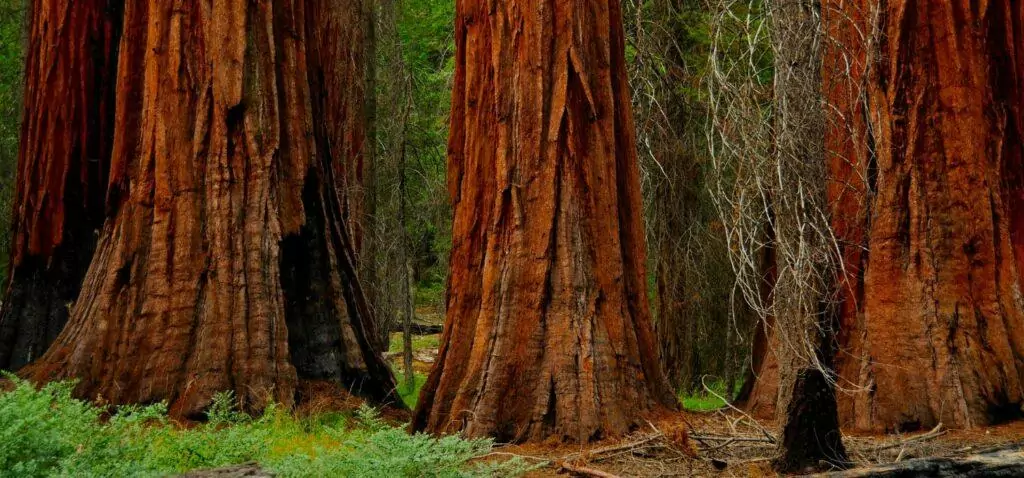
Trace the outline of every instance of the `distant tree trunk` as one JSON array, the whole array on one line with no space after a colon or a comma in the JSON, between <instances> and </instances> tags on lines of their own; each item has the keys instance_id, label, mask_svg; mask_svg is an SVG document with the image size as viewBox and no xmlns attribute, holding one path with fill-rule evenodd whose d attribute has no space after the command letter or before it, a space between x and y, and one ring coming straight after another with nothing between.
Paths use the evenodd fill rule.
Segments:
<instances>
[{"instance_id":1,"label":"distant tree trunk","mask_svg":"<svg viewBox=\"0 0 1024 478\"><path fill-rule=\"evenodd\" d=\"M750 369L746 371L744 383L737 395L736 402L750 412L755 418L774 418L778 396L779 377L778 362L773 350L779 346L773 342L774 321L772 317L764 317L755 324L751 349ZM763 251L760 260L762 273L759 291L762 303L768 303L771 299L777 275L777 266L773 248L769 244ZM774 234L768 230L769 235Z\"/></svg>"},{"instance_id":2,"label":"distant tree trunk","mask_svg":"<svg viewBox=\"0 0 1024 478\"><path fill-rule=\"evenodd\" d=\"M618 0L501 1L457 0L456 29L457 54L449 155L449 186L455 212L447 316L438 362L424 386L412 428L436 433L461 431L470 436L490 436L502 441L557 439L584 442L627 432L642 423L641 414L662 407L675 407L676 400L661 369L647 301L644 240L634 128L624 61L623 24Z\"/></svg>"},{"instance_id":3,"label":"distant tree trunk","mask_svg":"<svg viewBox=\"0 0 1024 478\"><path fill-rule=\"evenodd\" d=\"M410 245L407 226L407 172L406 167L407 161L405 139L405 130L409 119L408 114L411 107L411 103L403 116L401 151L398 156L399 164L397 170L399 181L398 195L399 199L398 223L399 227L399 253L402 270L402 287L403 345L403 359L406 390L410 392L415 389L415 374L413 368L413 349L412 324L415 312L413 298L412 267L410 259Z\"/></svg>"},{"instance_id":4,"label":"distant tree trunk","mask_svg":"<svg viewBox=\"0 0 1024 478\"><path fill-rule=\"evenodd\" d=\"M660 255L661 259L656 265L657 305L657 319L655 328L658 335L661 361L673 390L689 392L693 389L698 360L696 345L696 323L687 313L685 257L678 257L680 251L668 244L676 245L670 238L662 238Z\"/></svg>"},{"instance_id":5,"label":"distant tree trunk","mask_svg":"<svg viewBox=\"0 0 1024 478\"><path fill-rule=\"evenodd\" d=\"M342 196L364 135L358 120L364 109L336 96L362 85L362 62L340 50L339 38L358 38L354 2L335 0L306 7L301 3L230 0L202 8L157 0L129 0L126 5L117 92L117 114L108 199L112 216L105 224L80 297L65 329L45 356L23 372L34 381L78 377L77 394L118 403L168 401L173 415L193 417L203 412L217 391L234 390L246 409L259 409L271 400L287 405L293 403L297 378L339 379L354 392L381 401L392 397L395 382L373 341L372 319L355 274L355 251L346 220L348 200Z\"/></svg>"},{"instance_id":6,"label":"distant tree trunk","mask_svg":"<svg viewBox=\"0 0 1024 478\"><path fill-rule=\"evenodd\" d=\"M642 185L648 236L648 263L653 272L656 291L653 295L654 323L663 368L674 391L693 389L698 362L697 331L700 317L695 313L695 298L702 292L692 278L690 256L691 238L699 220L697 192L701 187L691 132L700 128L694 118L700 115L685 91L698 81L688 71L685 55L697 51L686 31L688 15L702 9L694 0L654 0L637 3L623 2L624 16L635 19L628 22L626 34L637 51L629 67L631 83L637 90L633 97L638 136L642 145L639 154L640 168L650 171Z\"/></svg>"},{"instance_id":7,"label":"distant tree trunk","mask_svg":"<svg viewBox=\"0 0 1024 478\"><path fill-rule=\"evenodd\" d=\"M41 355L66 324L69 308L76 299L96 243L95 231L102 226L109 157L114 134L114 89L120 21L121 1L113 0L46 0L35 2L30 13L25 75L24 109L12 225L12 242L7 293L0 314L0 369L17 370Z\"/></svg>"}]
</instances>

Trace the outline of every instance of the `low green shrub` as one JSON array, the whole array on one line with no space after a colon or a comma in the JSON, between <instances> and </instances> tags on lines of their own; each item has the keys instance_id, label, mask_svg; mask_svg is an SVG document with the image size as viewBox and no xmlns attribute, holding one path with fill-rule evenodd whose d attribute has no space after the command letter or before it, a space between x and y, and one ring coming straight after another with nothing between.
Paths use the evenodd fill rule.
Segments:
<instances>
[{"instance_id":1,"label":"low green shrub","mask_svg":"<svg viewBox=\"0 0 1024 478\"><path fill-rule=\"evenodd\" d=\"M333 413L300 419L274 405L255 418L236 410L231 393L219 394L208 412L208 421L187 429L168 421L165 404L120 407L108 416L103 409L72 397L73 383L51 383L39 389L10 375L6 377L15 384L12 390L0 394L0 476L36 477L51 476L141 477L173 475L200 468L211 468L256 461L264 468L284 477L328 476L391 477L440 477L517 476L530 468L520 460L483 462L477 459L489 453L493 444L485 440L465 440L452 436L439 439L425 435L412 435L381 420L374 409L365 407L354 414Z\"/></svg>"}]
</instances>

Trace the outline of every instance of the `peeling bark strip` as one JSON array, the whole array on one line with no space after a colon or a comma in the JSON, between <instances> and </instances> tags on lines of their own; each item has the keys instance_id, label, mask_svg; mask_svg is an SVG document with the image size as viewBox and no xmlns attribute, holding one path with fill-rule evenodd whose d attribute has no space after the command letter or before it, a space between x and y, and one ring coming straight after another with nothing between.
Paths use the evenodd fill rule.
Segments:
<instances>
[{"instance_id":1,"label":"peeling bark strip","mask_svg":"<svg viewBox=\"0 0 1024 478\"><path fill-rule=\"evenodd\" d=\"M77 393L118 403L167 400L174 416L193 416L202 412L217 391L234 390L247 409L259 409L271 400L290 406L298 376L344 380L357 392L382 401L394 390L394 379L368 338L374 336L354 271L354 256L338 186L346 181L344 163L357 148L349 142L363 133L333 123L341 111L320 119L313 116L336 105L323 90L363 79L360 67L326 49L337 39L337 29L358 21L343 17L357 10L345 1L322 2L308 9L304 2L229 0L210 4L159 0L127 0L118 81L116 134L111 163L109 204L112 216L105 224L80 297L67 326L44 357L24 371L31 379L79 378Z\"/></svg>"},{"instance_id":2,"label":"peeling bark strip","mask_svg":"<svg viewBox=\"0 0 1024 478\"><path fill-rule=\"evenodd\" d=\"M11 264L7 298L0 313L0 369L16 370L41 355L66 324L69 304L76 299L95 244L95 230L101 227L110 151L113 138L114 90L122 2L115 0L49 0L34 2L30 19L23 120L13 212Z\"/></svg>"},{"instance_id":3,"label":"peeling bark strip","mask_svg":"<svg viewBox=\"0 0 1024 478\"><path fill-rule=\"evenodd\" d=\"M644 248L634 131L624 60L623 29L619 2L607 0L458 0L456 27L457 55L449 155L449 188L455 211L447 319L439 359L422 392L412 428L436 433L461 431L470 436L491 436L505 442L551 438L582 442L626 432L640 423L640 415L659 406L674 407L676 401L660 368L646 296Z\"/></svg>"},{"instance_id":4,"label":"peeling bark strip","mask_svg":"<svg viewBox=\"0 0 1024 478\"><path fill-rule=\"evenodd\" d=\"M1021 273L1024 269L1024 25L1024 6L1018 0L974 1L875 0L829 1L853 25L837 37L853 60L852 72L839 68L825 71L831 101L851 125L859 147L837 140L830 145L833 225L838 237L850 246L844 249L848 274L837 368L841 378L840 415L842 424L860 430L894 430L932 427L939 422L956 427L984 426L1020 416L1024 402L1024 305L1021 294ZM864 89L868 102L859 104L841 84L847 76L858 77L859 64L868 54L856 32L871 31L870 19L877 18L880 36ZM865 190L859 204L850 199Z\"/></svg>"}]
</instances>

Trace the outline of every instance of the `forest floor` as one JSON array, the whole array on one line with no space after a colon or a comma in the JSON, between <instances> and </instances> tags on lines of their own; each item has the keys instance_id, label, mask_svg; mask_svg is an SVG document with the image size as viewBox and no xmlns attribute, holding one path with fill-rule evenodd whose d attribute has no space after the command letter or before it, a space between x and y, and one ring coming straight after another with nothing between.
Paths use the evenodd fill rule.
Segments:
<instances>
[{"instance_id":1,"label":"forest floor","mask_svg":"<svg viewBox=\"0 0 1024 478\"><path fill-rule=\"evenodd\" d=\"M685 476L776 476L770 468L776 449L773 423L755 420L738 410L730 409L715 392L680 398L684 411L651 418L647 428L625 438L588 445L584 447L558 444L497 445L488 459L500 460L517 456L525 460L544 465L530 473L530 477L577 476L662 477ZM975 430L950 430L942 427L903 435L847 435L844 441L850 458L857 467L897 463L924 457L964 457L993 449L1014 446L1024 449L1024 422L1014 422L1006 425ZM439 334L413 336L413 368L416 380L413 391L400 386L403 398L412 406L426 376L436 359L440 338ZM405 383L402 359L402 333L394 333L388 355L399 381ZM429 309L417 310L418 322L438 325L444 319Z\"/></svg>"},{"instance_id":2,"label":"forest floor","mask_svg":"<svg viewBox=\"0 0 1024 478\"><path fill-rule=\"evenodd\" d=\"M185 423L170 420L162 404L111 410L71 398L72 383L50 384L38 389L9 375L0 384L0 476L172 476L180 472L199 477L272 476L444 476L477 477L525 475L532 478L562 476L608 477L737 476L776 476L770 467L776 451L775 424L757 421L727 406L714 393L680 399L687 410L650 417L645 427L631 435L584 446L555 443L508 445L449 437L438 440L405 432L410 413L405 410L375 410L334 384L304 381L299 391L302 405L292 411L274 407L256 418L235 411L231 394L219 395L205 422ZM920 457L963 457L1002 447L1024 445L1024 421L977 430L950 430L943 428L897 436L848 435L844 441L851 458L858 467L905 462ZM402 390L405 403L414 405L418 390L437 356L438 334L414 336L414 387ZM401 382L401 333L392 336L390 357ZM1012 459L1024 462L1024 453L1016 453Z\"/></svg>"},{"instance_id":3,"label":"forest floor","mask_svg":"<svg viewBox=\"0 0 1024 478\"><path fill-rule=\"evenodd\" d=\"M545 460L546 466L528 473L529 477L581 476L610 477L662 477L707 476L723 477L776 476L770 465L776 454L776 449L773 424L754 420L732 409L701 413L685 412L665 415L649 421L649 428L622 439L588 445L584 447L553 444L509 446L497 447L492 456L525 456L534 461ZM1005 448L1024 449L1024 421L977 430L950 430L939 427L930 431L901 435L846 435L844 442L854 467L860 468L898 463L917 458L960 458Z\"/></svg>"}]
</instances>

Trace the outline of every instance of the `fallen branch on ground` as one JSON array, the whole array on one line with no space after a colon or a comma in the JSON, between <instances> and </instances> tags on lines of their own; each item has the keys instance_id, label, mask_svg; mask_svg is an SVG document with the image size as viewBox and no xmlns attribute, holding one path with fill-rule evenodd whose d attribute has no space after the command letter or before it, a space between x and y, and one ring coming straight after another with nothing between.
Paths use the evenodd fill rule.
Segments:
<instances>
[{"instance_id":1,"label":"fallen branch on ground","mask_svg":"<svg viewBox=\"0 0 1024 478\"><path fill-rule=\"evenodd\" d=\"M736 436L726 436L704 435L691 435L690 437L696 440L701 441L707 440L714 441L742 442L753 443L774 443L766 437Z\"/></svg>"},{"instance_id":2,"label":"fallen branch on ground","mask_svg":"<svg viewBox=\"0 0 1024 478\"><path fill-rule=\"evenodd\" d=\"M894 443L874 447L861 451L864 453L869 453L888 450L901 447L910 444L918 443L931 440L939 437L947 433L947 431L942 429L943 425L944 424L940 423L937 426L927 433L908 438Z\"/></svg>"},{"instance_id":3,"label":"fallen branch on ground","mask_svg":"<svg viewBox=\"0 0 1024 478\"><path fill-rule=\"evenodd\" d=\"M627 450L631 450L639 448L649 443L664 437L664 433L658 432L653 434L631 442L585 451L567 456L564 460L573 460L590 457L598 456L604 454Z\"/></svg>"},{"instance_id":4,"label":"fallen branch on ground","mask_svg":"<svg viewBox=\"0 0 1024 478\"><path fill-rule=\"evenodd\" d=\"M913 459L894 464L876 466L823 474L814 476L832 478L842 478L920 476L943 477L978 476L1024 476L1024 444L1018 444L1001 450L961 457L937 457Z\"/></svg>"},{"instance_id":5,"label":"fallen branch on ground","mask_svg":"<svg viewBox=\"0 0 1024 478\"><path fill-rule=\"evenodd\" d=\"M559 470L579 475L597 478L619 478L618 475L587 467L568 464L569 463L561 463L559 466Z\"/></svg>"},{"instance_id":6,"label":"fallen branch on ground","mask_svg":"<svg viewBox=\"0 0 1024 478\"><path fill-rule=\"evenodd\" d=\"M705 378L701 377L701 384L706 391L722 401L729 408L739 413L748 419L751 424L756 428L773 444L777 443L777 439L775 436L762 426L747 413L731 404L730 401L710 388L705 382Z\"/></svg>"}]
</instances>

